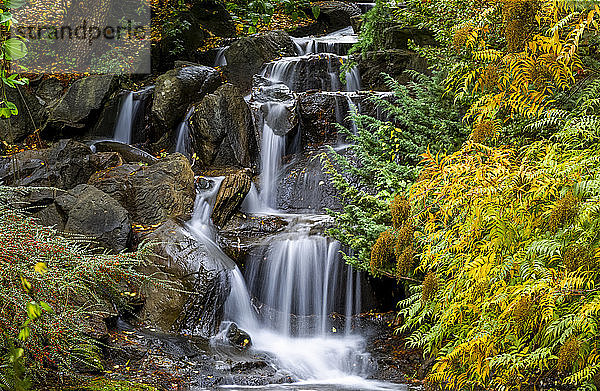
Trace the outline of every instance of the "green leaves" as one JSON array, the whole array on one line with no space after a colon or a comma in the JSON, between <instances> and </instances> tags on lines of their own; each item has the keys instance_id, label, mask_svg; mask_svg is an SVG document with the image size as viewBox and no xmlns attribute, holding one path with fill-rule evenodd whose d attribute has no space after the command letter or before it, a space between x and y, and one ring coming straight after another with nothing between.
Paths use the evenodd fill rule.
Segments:
<instances>
[{"instance_id":1,"label":"green leaves","mask_svg":"<svg viewBox=\"0 0 600 391\"><path fill-rule=\"evenodd\" d=\"M17 38L9 38L3 42L2 47L2 55L5 60L17 60L22 58L27 55L27 48L24 42Z\"/></svg>"},{"instance_id":2,"label":"green leaves","mask_svg":"<svg viewBox=\"0 0 600 391\"><path fill-rule=\"evenodd\" d=\"M11 9L16 9L22 7L26 2L26 0L3 0L3 5L8 8Z\"/></svg>"},{"instance_id":3,"label":"green leaves","mask_svg":"<svg viewBox=\"0 0 600 391\"><path fill-rule=\"evenodd\" d=\"M317 5L315 5L311 8L313 16L315 20L319 17L321 12L321 8Z\"/></svg>"},{"instance_id":4,"label":"green leaves","mask_svg":"<svg viewBox=\"0 0 600 391\"><path fill-rule=\"evenodd\" d=\"M8 118L19 113L18 109L14 103L9 101L2 101L4 102L0 102L0 118ZM32 288L27 280L23 279L22 283L25 290ZM27 288L27 284L29 284L29 288Z\"/></svg>"}]
</instances>

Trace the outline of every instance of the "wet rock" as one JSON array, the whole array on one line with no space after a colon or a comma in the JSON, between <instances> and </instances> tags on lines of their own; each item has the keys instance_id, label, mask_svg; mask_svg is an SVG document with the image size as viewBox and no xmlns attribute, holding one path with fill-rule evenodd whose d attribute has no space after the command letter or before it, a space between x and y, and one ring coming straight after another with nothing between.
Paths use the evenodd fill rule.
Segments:
<instances>
[{"instance_id":1,"label":"wet rock","mask_svg":"<svg viewBox=\"0 0 600 391\"><path fill-rule=\"evenodd\" d=\"M362 88L365 90L389 91L382 73L388 74L401 83L405 83L409 81L409 76L402 74L406 70L415 70L423 73L427 73L427 61L413 52L405 50L385 50L387 51L368 52L359 59L359 68L361 76Z\"/></svg>"},{"instance_id":2,"label":"wet rock","mask_svg":"<svg viewBox=\"0 0 600 391\"><path fill-rule=\"evenodd\" d=\"M48 149L25 151L7 158L0 159L0 183L13 186L48 186L68 190L80 184L85 184L95 171L107 169L114 164L119 164L120 160L116 156L109 157L102 155L92 154L91 150L87 145L71 140L61 140Z\"/></svg>"},{"instance_id":3,"label":"wet rock","mask_svg":"<svg viewBox=\"0 0 600 391\"><path fill-rule=\"evenodd\" d=\"M319 18L318 16L317 21L325 25L327 32L339 30L346 27L351 26L351 18L354 16L359 16L363 14L360 9L356 4L340 1L320 1L315 3L320 9Z\"/></svg>"},{"instance_id":4,"label":"wet rock","mask_svg":"<svg viewBox=\"0 0 600 391\"><path fill-rule=\"evenodd\" d=\"M252 181L250 176L247 171L241 170L233 174L227 175L222 182L218 192L213 210L212 217L213 222L219 227L224 226L238 209L244 200L250 189Z\"/></svg>"},{"instance_id":5,"label":"wet rock","mask_svg":"<svg viewBox=\"0 0 600 391\"><path fill-rule=\"evenodd\" d=\"M252 345L251 338L249 334L243 330L239 329L235 323L232 323L227 330L226 337L230 344L238 348L243 349L249 349Z\"/></svg>"},{"instance_id":6,"label":"wet rock","mask_svg":"<svg viewBox=\"0 0 600 391\"><path fill-rule=\"evenodd\" d=\"M350 126L349 121L345 120L346 115L349 111L349 103L345 95L325 93L304 93L299 95L299 105L300 121L302 132L302 142L305 144L317 144L335 140L338 130L336 122L346 126Z\"/></svg>"},{"instance_id":7,"label":"wet rock","mask_svg":"<svg viewBox=\"0 0 600 391\"><path fill-rule=\"evenodd\" d=\"M45 126L48 116L47 110L39 99L24 86L17 86L17 88L5 88L6 100L15 104L19 114L11 117L7 119L5 118L0 119L0 141L4 141L11 144L23 141L29 135Z\"/></svg>"},{"instance_id":8,"label":"wet rock","mask_svg":"<svg viewBox=\"0 0 600 391\"><path fill-rule=\"evenodd\" d=\"M196 106L190 122L193 149L198 156L200 165L204 167L213 166L221 167L225 166L246 167L252 167L257 158L258 151L251 112L245 100L237 88L228 83L220 87L213 93L206 96Z\"/></svg>"},{"instance_id":9,"label":"wet rock","mask_svg":"<svg viewBox=\"0 0 600 391\"><path fill-rule=\"evenodd\" d=\"M149 264L140 270L147 274L155 276L165 282L157 284L148 284L141 290L146 300L140 319L165 331L178 331L185 330L189 333L209 337L216 332L222 319L224 303L229 294L228 265L233 268L233 263L212 243L194 235L181 227L179 223L169 220L145 238L157 244Z\"/></svg>"},{"instance_id":10,"label":"wet rock","mask_svg":"<svg viewBox=\"0 0 600 391\"><path fill-rule=\"evenodd\" d=\"M36 90L36 94L48 105L51 105L59 99L63 95L64 88L61 82L57 78L52 77L42 80L39 84Z\"/></svg>"},{"instance_id":11,"label":"wet rock","mask_svg":"<svg viewBox=\"0 0 600 391\"><path fill-rule=\"evenodd\" d=\"M289 89L286 85L273 83L262 77L257 75L254 79L250 104L255 115L255 122L257 129L262 128L265 121L276 134L282 136L292 134L297 130L298 122L297 108L298 104L297 95ZM282 113L283 109L286 112Z\"/></svg>"},{"instance_id":12,"label":"wet rock","mask_svg":"<svg viewBox=\"0 0 600 391\"><path fill-rule=\"evenodd\" d=\"M259 72L264 63L271 61L281 56L294 56L295 54L293 42L289 35L282 31L273 31L266 33L242 38L233 43L225 52L225 57L227 61L226 73L227 79L243 91L248 91L251 87L252 77Z\"/></svg>"},{"instance_id":13,"label":"wet rock","mask_svg":"<svg viewBox=\"0 0 600 391\"><path fill-rule=\"evenodd\" d=\"M195 198L194 175L188 159L179 153L160 160L149 166L134 164L128 164L95 173L89 180L89 184L93 185L110 195L129 211L133 221L145 225L153 225L161 223L170 218L191 212Z\"/></svg>"},{"instance_id":14,"label":"wet rock","mask_svg":"<svg viewBox=\"0 0 600 391\"><path fill-rule=\"evenodd\" d=\"M278 190L277 205L279 209L287 211L291 213L314 212L324 213L326 209L330 209L337 210L341 208L341 203L336 190L331 183L327 175L323 172L319 155L322 151L310 151L298 155L284 170L281 176L282 179Z\"/></svg>"},{"instance_id":15,"label":"wet rock","mask_svg":"<svg viewBox=\"0 0 600 391\"><path fill-rule=\"evenodd\" d=\"M393 26L386 29L383 34L385 38L385 49L400 49L409 50L408 41L411 40L418 46L436 46L437 44L433 36L434 34L431 30L414 27L397 26Z\"/></svg>"},{"instance_id":16,"label":"wet rock","mask_svg":"<svg viewBox=\"0 0 600 391\"><path fill-rule=\"evenodd\" d=\"M93 148L98 152L113 153L118 153L123 159L125 162L132 163L138 162L146 164L154 164L158 159L144 151L130 145L113 141L101 141L93 144Z\"/></svg>"},{"instance_id":17,"label":"wet rock","mask_svg":"<svg viewBox=\"0 0 600 391\"><path fill-rule=\"evenodd\" d=\"M249 251L257 246L261 245L267 237L283 231L288 224L288 222L280 217L274 216L267 216L259 215L255 216L239 213L231 218L227 223L219 232L220 244L224 252L235 261L239 265L243 265Z\"/></svg>"},{"instance_id":18,"label":"wet rock","mask_svg":"<svg viewBox=\"0 0 600 391\"><path fill-rule=\"evenodd\" d=\"M155 141L150 133L151 123L151 118L150 114L153 98L154 86L149 86L133 93L133 102L135 109L134 117L132 118L131 143L143 143L149 141ZM93 127L88 128L84 136L87 139L102 139L113 138L115 130L119 117L121 106L125 98L132 91L126 90L121 90L105 103L97 120L94 122Z\"/></svg>"},{"instance_id":19,"label":"wet rock","mask_svg":"<svg viewBox=\"0 0 600 391\"><path fill-rule=\"evenodd\" d=\"M75 81L69 88L63 97L59 99L56 103L50 110L49 122L52 128L61 129L68 128L81 129L92 123L97 114L109 97L115 90L117 86L117 80L115 76L111 75L91 75Z\"/></svg>"},{"instance_id":20,"label":"wet rock","mask_svg":"<svg viewBox=\"0 0 600 391\"><path fill-rule=\"evenodd\" d=\"M320 12L318 18L314 23L294 29L291 34L296 37L300 37L314 35L319 35L329 33L351 26L353 17L360 17L362 14L361 9L353 3L340 1L319 1L310 4L320 7ZM304 10L308 15L312 15L312 10L308 8Z\"/></svg>"},{"instance_id":21,"label":"wet rock","mask_svg":"<svg viewBox=\"0 0 600 391\"><path fill-rule=\"evenodd\" d=\"M189 66L171 70L158 77L156 81L151 112L155 122L156 133L158 132L156 139L165 133L165 130L170 131L181 121L187 111L190 104L200 101L205 95L214 92L222 83L221 78L217 70L204 66Z\"/></svg>"},{"instance_id":22,"label":"wet rock","mask_svg":"<svg viewBox=\"0 0 600 391\"><path fill-rule=\"evenodd\" d=\"M67 232L84 235L98 241L103 246L118 252L126 249L131 229L127 211L115 200L106 194L92 186L82 184L67 192L59 195L55 201L55 205L47 208L53 208L63 219L62 229ZM42 224L54 223L44 221L44 215L38 215Z\"/></svg>"}]
</instances>

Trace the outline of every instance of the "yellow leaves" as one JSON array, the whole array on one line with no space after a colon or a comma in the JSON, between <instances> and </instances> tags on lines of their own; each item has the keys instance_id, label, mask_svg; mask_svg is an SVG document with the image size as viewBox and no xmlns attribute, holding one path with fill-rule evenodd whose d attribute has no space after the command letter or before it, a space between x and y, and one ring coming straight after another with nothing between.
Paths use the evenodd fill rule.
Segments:
<instances>
[{"instance_id":1,"label":"yellow leaves","mask_svg":"<svg viewBox=\"0 0 600 391\"><path fill-rule=\"evenodd\" d=\"M46 263L42 262L38 262L34 267L34 269L37 273L41 274L45 274L47 272L48 268Z\"/></svg>"},{"instance_id":2,"label":"yellow leaves","mask_svg":"<svg viewBox=\"0 0 600 391\"><path fill-rule=\"evenodd\" d=\"M504 111L511 117L517 114L528 117L535 117L540 115L554 103L553 97L556 92L568 89L575 83L575 76L583 67L577 54L581 38L585 32L591 29L598 29L598 20L600 13L597 6L581 14L574 12L561 1L541 0L507 0L498 2L502 5L507 45L503 50L491 49L480 32L487 28L486 23L466 23L459 26L455 31L453 46L465 47L471 50L471 65L457 67L448 77L446 89L458 98L486 91L471 107L465 119L478 122L485 118L494 118L498 112Z\"/></svg>"}]
</instances>

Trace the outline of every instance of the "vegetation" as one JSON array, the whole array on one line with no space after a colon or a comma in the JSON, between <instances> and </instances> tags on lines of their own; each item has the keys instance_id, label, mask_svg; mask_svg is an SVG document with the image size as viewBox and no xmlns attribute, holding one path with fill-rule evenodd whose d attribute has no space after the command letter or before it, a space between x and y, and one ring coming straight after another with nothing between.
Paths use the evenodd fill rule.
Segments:
<instances>
[{"instance_id":1,"label":"vegetation","mask_svg":"<svg viewBox=\"0 0 600 391\"><path fill-rule=\"evenodd\" d=\"M355 148L358 169L338 157L325 161L335 185L343 190L347 206L342 214L334 214L338 223L332 234L354 250L348 260L362 269L399 278L409 283L409 297L399 303L400 333L407 333L409 345L422 348L425 355L436 359L427 381L446 389L483 389L506 390L550 388L593 390L600 386L600 357L598 323L600 313L598 211L599 183L600 69L596 55L600 9L596 3L535 0L493 1L409 2L408 10L392 10L386 15L434 30L440 48L413 48L428 59L432 69L445 77L437 86L445 90L435 98L464 114L460 120L471 129L470 139L454 152L451 143L436 143L437 139L457 141L455 133L444 131L435 134L421 133L429 147L419 161L388 159L397 141L387 130L395 121L376 123L372 138L365 121L359 121ZM425 103L433 97L417 93L400 97L394 104L405 112L406 102ZM424 110L422 124L454 117ZM376 180L360 175L384 160ZM404 122L397 127L415 137L414 122ZM357 184L345 179L349 174L359 179ZM368 50L368 42L357 49Z\"/></svg>"},{"instance_id":2,"label":"vegetation","mask_svg":"<svg viewBox=\"0 0 600 391\"><path fill-rule=\"evenodd\" d=\"M21 189L1 187L0 192L0 241L3 249L0 259L0 329L2 333L0 337L0 389L13 390L28 390L33 381L49 380L51 374L59 372L68 375L76 368L102 369L98 343L90 336L93 331L92 324L87 319L104 316L108 302L119 303L125 307L127 303L122 293L135 288L143 279L135 270L135 266L140 264L148 248L143 248L132 254L111 255L92 249L86 238L66 237L49 228L38 225L34 219L14 209L14 205L8 203Z\"/></svg>"}]
</instances>

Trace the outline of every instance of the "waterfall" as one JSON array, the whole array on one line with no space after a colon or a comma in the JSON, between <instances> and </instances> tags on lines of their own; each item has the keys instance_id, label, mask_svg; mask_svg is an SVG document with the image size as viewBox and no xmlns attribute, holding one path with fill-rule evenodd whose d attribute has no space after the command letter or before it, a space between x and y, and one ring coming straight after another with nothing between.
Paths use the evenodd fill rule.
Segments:
<instances>
[{"instance_id":1,"label":"waterfall","mask_svg":"<svg viewBox=\"0 0 600 391\"><path fill-rule=\"evenodd\" d=\"M254 259L248 267L247 278L250 284L248 288L239 272L233 272L231 280L231 293L225 307L226 319L235 323L251 335L254 349L274 356L281 367L289 371L300 380L316 382L339 382L345 379L355 382L369 375L376 367L370 355L364 351L364 338L350 332L351 317L361 300L355 297L355 272L349 267L343 272L345 267L339 258L339 244L322 236L309 236L307 232L301 232L305 228L294 227L294 236L278 238L268 246L266 256ZM331 323L328 315L336 309L346 310L346 329L344 333ZM252 292L261 304L263 313L258 317L247 292Z\"/></svg>"},{"instance_id":2,"label":"waterfall","mask_svg":"<svg viewBox=\"0 0 600 391\"><path fill-rule=\"evenodd\" d=\"M134 114L134 93L135 92L131 91L125 95L122 101L118 116L117 122L115 128L113 139L116 141L121 142L126 144L130 144L132 140L132 131Z\"/></svg>"},{"instance_id":3,"label":"waterfall","mask_svg":"<svg viewBox=\"0 0 600 391\"><path fill-rule=\"evenodd\" d=\"M155 86L151 85L144 88L138 91L128 91L123 97L120 106L116 122L112 139L115 141L127 144L130 144L135 141L133 133L139 114L143 114L143 110L140 110L145 100L149 96L149 92L153 90Z\"/></svg>"},{"instance_id":4,"label":"waterfall","mask_svg":"<svg viewBox=\"0 0 600 391\"><path fill-rule=\"evenodd\" d=\"M194 112L194 107L191 107L188 111L182 122L179 124L177 132L177 141L175 151L181 153L189 158L191 155L189 120Z\"/></svg>"},{"instance_id":5,"label":"waterfall","mask_svg":"<svg viewBox=\"0 0 600 391\"><path fill-rule=\"evenodd\" d=\"M230 47L228 46L224 46L226 47L222 47L218 48L214 63L215 68L216 67L222 67L227 65L227 61L225 55L225 51Z\"/></svg>"},{"instance_id":6,"label":"waterfall","mask_svg":"<svg viewBox=\"0 0 600 391\"><path fill-rule=\"evenodd\" d=\"M390 388L379 383L365 380L377 367L375 360L366 351L366 339L353 329L353 316L361 312L361 286L360 273L343 263L340 243L319 233L330 223L327 216L291 214L277 210L277 192L282 174L284 154L289 153L290 111L292 107L289 98L281 99L281 93L270 95L261 93L263 88L284 84L294 93L315 89L337 92L343 90L357 92L360 88L360 74L356 66L347 72L345 86L340 81L340 65L349 58L340 55L357 39L351 28L319 38L293 39L298 57L286 57L266 64L261 71L262 79L256 78L251 102L261 140L260 182L257 186L253 184L241 208L245 212L279 216L289 223L283 231L269 237L256 247L246 260L245 275L236 267L231 269L229 279L231 290L224 307L224 319L219 334L213 338L213 343L223 343L226 339L227 330L234 323L251 336L253 352L266 354L277 368L287 373L296 381L314 384L347 385L357 389L407 389L396 386ZM212 234L210 222L199 224L207 218L197 217L197 222L192 224ZM345 94L343 105L354 111L354 105L349 94ZM345 109L336 108L340 119L346 119ZM205 216L198 204L195 216ZM301 173L307 181L315 179L306 173Z\"/></svg>"},{"instance_id":7,"label":"waterfall","mask_svg":"<svg viewBox=\"0 0 600 391\"><path fill-rule=\"evenodd\" d=\"M346 91L360 91L361 87L360 73L358 68L357 66L353 66L345 75L346 79Z\"/></svg>"}]
</instances>

